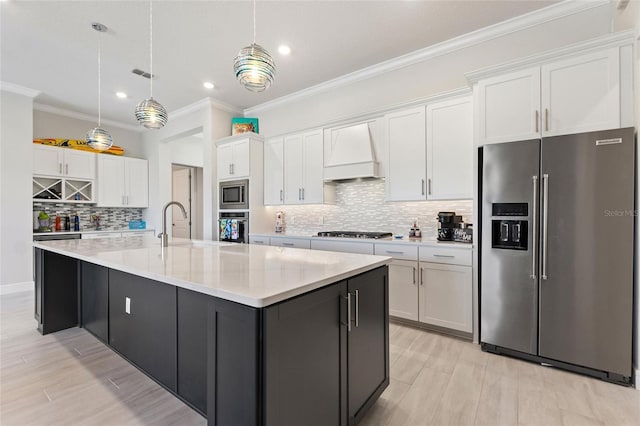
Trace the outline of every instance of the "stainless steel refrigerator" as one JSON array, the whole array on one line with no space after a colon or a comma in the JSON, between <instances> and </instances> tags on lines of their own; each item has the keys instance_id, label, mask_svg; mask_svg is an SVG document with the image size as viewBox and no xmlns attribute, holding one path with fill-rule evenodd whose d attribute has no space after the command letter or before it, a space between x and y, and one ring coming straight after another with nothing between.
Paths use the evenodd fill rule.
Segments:
<instances>
[{"instance_id":1,"label":"stainless steel refrigerator","mask_svg":"<svg viewBox=\"0 0 640 426\"><path fill-rule=\"evenodd\" d=\"M483 349L549 364L621 383L630 383L632 378L634 217L635 169L634 128L628 128L484 146L482 151L481 268L480 294L481 306L480 338Z\"/></svg>"}]
</instances>

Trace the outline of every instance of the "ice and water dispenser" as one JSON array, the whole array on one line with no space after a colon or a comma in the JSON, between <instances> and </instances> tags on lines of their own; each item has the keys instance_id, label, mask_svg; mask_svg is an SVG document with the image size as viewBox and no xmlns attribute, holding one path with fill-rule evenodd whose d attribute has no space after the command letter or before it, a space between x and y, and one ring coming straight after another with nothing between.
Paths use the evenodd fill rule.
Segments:
<instances>
[{"instance_id":1,"label":"ice and water dispenser","mask_svg":"<svg viewBox=\"0 0 640 426\"><path fill-rule=\"evenodd\" d=\"M527 250L528 244L528 203L492 203L492 248L518 250Z\"/></svg>"}]
</instances>

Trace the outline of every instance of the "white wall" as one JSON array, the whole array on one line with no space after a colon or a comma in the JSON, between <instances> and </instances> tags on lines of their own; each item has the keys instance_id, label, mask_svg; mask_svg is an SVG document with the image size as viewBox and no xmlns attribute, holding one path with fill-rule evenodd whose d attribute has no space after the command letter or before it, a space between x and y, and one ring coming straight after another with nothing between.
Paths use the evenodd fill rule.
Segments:
<instances>
[{"instance_id":1,"label":"white wall","mask_svg":"<svg viewBox=\"0 0 640 426\"><path fill-rule=\"evenodd\" d=\"M24 289L24 285L33 281L32 256L32 205L31 194L32 156L32 109L33 101L30 97L0 90L0 287L0 293L9 292L9 288Z\"/></svg>"},{"instance_id":2,"label":"white wall","mask_svg":"<svg viewBox=\"0 0 640 426\"><path fill-rule=\"evenodd\" d=\"M170 115L168 124L164 128L157 130L148 130L143 134L144 144L144 156L149 159L149 174L150 178L149 193L149 207L145 214L145 220L157 229L161 229L162 217L162 208L171 198L171 163L177 163L202 167L203 173L203 186L202 209L203 213L202 234L204 239L215 239L217 195L216 184L216 160L215 141L231 134L231 118L241 114L214 107L210 102L203 102L200 107L192 111L174 117ZM197 147L192 142L192 134L203 133L201 148L196 152ZM189 164L195 157L201 158L201 164ZM189 142L182 145L178 142L185 139Z\"/></svg>"},{"instance_id":3,"label":"white wall","mask_svg":"<svg viewBox=\"0 0 640 426\"><path fill-rule=\"evenodd\" d=\"M364 113L468 85L464 73L599 36L611 32L611 11L608 5L524 29L447 54L383 74L318 93L312 96L266 109L257 108L246 111L247 115L259 118L261 131L266 137L314 126L333 120ZM621 22L619 30L628 24Z\"/></svg>"},{"instance_id":4,"label":"white wall","mask_svg":"<svg viewBox=\"0 0 640 426\"><path fill-rule=\"evenodd\" d=\"M96 122L51 113L37 110L33 110L33 138L37 139L42 138L59 138L84 140L88 131L97 126ZM144 158L142 142L142 130L130 130L108 125L103 123L101 127L108 131L112 135L114 144L124 149L125 151L124 155L129 157Z\"/></svg>"}]
</instances>

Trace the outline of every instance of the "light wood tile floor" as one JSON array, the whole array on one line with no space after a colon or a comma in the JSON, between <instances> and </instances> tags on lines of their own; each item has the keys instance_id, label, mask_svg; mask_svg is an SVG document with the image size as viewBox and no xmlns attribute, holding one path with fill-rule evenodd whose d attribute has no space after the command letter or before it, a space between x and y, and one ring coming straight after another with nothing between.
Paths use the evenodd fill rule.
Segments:
<instances>
[{"instance_id":1,"label":"light wood tile floor","mask_svg":"<svg viewBox=\"0 0 640 426\"><path fill-rule=\"evenodd\" d=\"M360 424L413 426L432 425L581 425L621 425L640 426L640 391L553 369L504 357L483 353L477 345L395 324L390 325L391 384ZM0 297L0 426L46 425L205 425L206 420L170 394L84 330L75 328L44 336L36 331L33 316L33 293L27 292Z\"/></svg>"}]
</instances>

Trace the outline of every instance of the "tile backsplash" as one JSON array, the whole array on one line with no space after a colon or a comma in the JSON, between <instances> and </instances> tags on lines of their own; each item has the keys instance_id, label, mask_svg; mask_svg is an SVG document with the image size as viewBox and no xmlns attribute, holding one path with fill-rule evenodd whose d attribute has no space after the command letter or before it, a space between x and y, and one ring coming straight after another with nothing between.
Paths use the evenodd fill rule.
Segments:
<instances>
[{"instance_id":1,"label":"tile backsplash","mask_svg":"<svg viewBox=\"0 0 640 426\"><path fill-rule=\"evenodd\" d=\"M285 232L289 234L314 234L320 231L341 230L379 232L390 232L407 236L414 220L418 219L418 224L422 231L423 238L437 238L437 213L441 211L455 211L457 215L461 215L466 223L472 221L472 200L423 201L415 202L385 202L385 181L381 179L351 181L336 183L336 205L314 205L300 206L290 205L269 207L268 211L273 214L275 220L275 211L283 211L285 215Z\"/></svg>"},{"instance_id":2,"label":"tile backsplash","mask_svg":"<svg viewBox=\"0 0 640 426\"><path fill-rule=\"evenodd\" d=\"M73 216L77 213L80 220L80 230L90 230L95 229L95 225L91 221L91 215L99 215L101 229L106 230L127 228L130 220L143 220L142 209L128 208L102 208L90 205L83 204L61 203L43 203L33 202L33 212L45 211L50 217L51 223L53 226L56 213L62 217L69 216L73 219ZM71 226L73 230L73 220Z\"/></svg>"}]
</instances>

